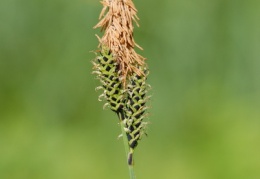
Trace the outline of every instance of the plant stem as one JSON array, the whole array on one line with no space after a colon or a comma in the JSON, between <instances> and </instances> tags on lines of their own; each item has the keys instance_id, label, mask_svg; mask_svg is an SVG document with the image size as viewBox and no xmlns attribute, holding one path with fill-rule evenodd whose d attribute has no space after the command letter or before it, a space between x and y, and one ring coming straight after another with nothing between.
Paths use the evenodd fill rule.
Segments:
<instances>
[{"instance_id":1,"label":"plant stem","mask_svg":"<svg viewBox=\"0 0 260 179\"><path fill-rule=\"evenodd\" d=\"M123 118L124 120L124 115L120 114L119 115L120 123L122 134L124 144L126 156L127 161L128 161L129 148L128 141L124 127ZM136 179L134 172L134 167L133 165L129 165L128 162L127 163L129 171L130 179Z\"/></svg>"}]
</instances>

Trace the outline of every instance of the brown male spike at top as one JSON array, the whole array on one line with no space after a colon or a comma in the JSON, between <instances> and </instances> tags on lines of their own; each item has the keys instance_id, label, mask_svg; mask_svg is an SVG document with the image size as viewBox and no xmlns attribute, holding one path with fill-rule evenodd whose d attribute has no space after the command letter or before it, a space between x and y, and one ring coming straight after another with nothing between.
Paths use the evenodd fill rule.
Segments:
<instances>
[{"instance_id":1,"label":"brown male spike at top","mask_svg":"<svg viewBox=\"0 0 260 179\"><path fill-rule=\"evenodd\" d=\"M99 38L100 44L108 47L111 51L114 57L120 68L122 81L126 88L126 82L128 77L133 73L135 73L141 76L146 74L140 70L139 66L145 66L145 61L144 63L145 58L135 52L134 48L135 46L142 49L139 45L136 44L133 38L133 21L135 21L138 27L137 19L140 19L136 16L137 11L132 1L133 0L104 0L100 2L104 5L99 17L100 21L94 28L101 27L101 30L104 30L104 34L102 38Z\"/></svg>"}]
</instances>

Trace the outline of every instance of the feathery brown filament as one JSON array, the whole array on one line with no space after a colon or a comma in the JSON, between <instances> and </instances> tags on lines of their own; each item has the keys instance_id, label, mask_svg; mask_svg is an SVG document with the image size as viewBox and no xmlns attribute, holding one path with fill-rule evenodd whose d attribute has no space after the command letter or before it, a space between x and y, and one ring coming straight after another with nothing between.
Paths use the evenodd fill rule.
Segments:
<instances>
[{"instance_id":1,"label":"feathery brown filament","mask_svg":"<svg viewBox=\"0 0 260 179\"><path fill-rule=\"evenodd\" d=\"M141 75L145 74L135 66L141 66L145 65L145 58L135 52L134 48L135 46L142 49L140 46L135 43L133 36L133 22L134 20L138 26L137 20L140 19L136 16L137 11L132 1L133 0L103 0L101 2L104 6L100 14L100 21L94 28L100 27L104 32L103 36L100 40L100 44L107 46L115 56L115 59L118 63L122 72L122 79L124 84L126 84L127 77L133 73Z\"/></svg>"},{"instance_id":2,"label":"feathery brown filament","mask_svg":"<svg viewBox=\"0 0 260 179\"><path fill-rule=\"evenodd\" d=\"M100 55L98 55L93 63L94 65L94 73L96 74L102 85L97 89L102 89L103 91L99 98L103 98L107 101L105 106L107 106L118 115L120 121L124 126L124 132L127 138L129 150L128 157L128 164L132 166L133 164L133 153L142 135L146 133L144 131L146 124L143 120L146 116L146 112L147 108L146 104L148 100L147 91L148 84L146 82L148 74L148 70L145 62L145 58L135 52L134 48L143 49L135 43L133 36L133 22L135 22L137 26L139 26L137 20L139 20L136 14L137 12L132 0L104 0L100 2L104 5L99 17L100 21L94 28L100 27L104 34L101 38L98 37L99 41Z\"/></svg>"}]
</instances>

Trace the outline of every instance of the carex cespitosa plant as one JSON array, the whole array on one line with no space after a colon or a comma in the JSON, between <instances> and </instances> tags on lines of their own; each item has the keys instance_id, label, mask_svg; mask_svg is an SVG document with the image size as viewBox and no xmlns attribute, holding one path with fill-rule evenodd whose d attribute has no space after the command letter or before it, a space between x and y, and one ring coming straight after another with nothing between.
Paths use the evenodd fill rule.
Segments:
<instances>
[{"instance_id":1,"label":"carex cespitosa plant","mask_svg":"<svg viewBox=\"0 0 260 179\"><path fill-rule=\"evenodd\" d=\"M117 114L121 125L123 138L125 142L129 168L131 178L134 178L133 169L133 154L142 135L145 134L145 129L147 122L144 121L147 115L147 104L149 97L147 94L149 86L146 81L149 73L144 57L136 53L135 48L136 47L142 50L142 48L134 42L133 33L134 28L133 23L134 21L138 27L138 21L137 10L131 0L104 0L100 2L103 4L103 8L100 14L100 20L94 28L100 28L104 33L102 37L98 37L99 43L97 56L93 62L94 68L93 74L96 74L102 85L96 88L102 90L102 94L98 97L101 101L102 97L106 102L104 106L106 106Z\"/></svg>"}]
</instances>

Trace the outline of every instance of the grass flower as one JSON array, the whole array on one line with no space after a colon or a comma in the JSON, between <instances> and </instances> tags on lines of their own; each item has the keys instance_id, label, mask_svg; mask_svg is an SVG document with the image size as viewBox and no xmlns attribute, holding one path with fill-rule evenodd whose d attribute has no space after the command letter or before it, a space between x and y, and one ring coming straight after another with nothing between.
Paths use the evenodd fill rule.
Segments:
<instances>
[{"instance_id":1,"label":"grass flower","mask_svg":"<svg viewBox=\"0 0 260 179\"><path fill-rule=\"evenodd\" d=\"M121 126L123 138L125 143L125 147L127 155L127 159L131 178L135 178L133 168L133 154L138 143L145 131L146 122L143 121L146 116L147 104L149 97L147 93L149 85L146 82L148 71L145 61L147 59L136 53L135 48L143 49L134 41L133 34L134 27L133 25L134 21L138 27L139 26L137 20L140 20L137 16L137 10L131 0L104 0L100 2L104 5L99 17L100 21L94 28L100 28L104 33L102 37L98 37L99 41L99 49L100 55L97 56L93 63L94 67L94 72L101 83L100 88L103 92L98 99L104 98L106 102L104 106L107 106L118 115Z\"/></svg>"}]
</instances>

